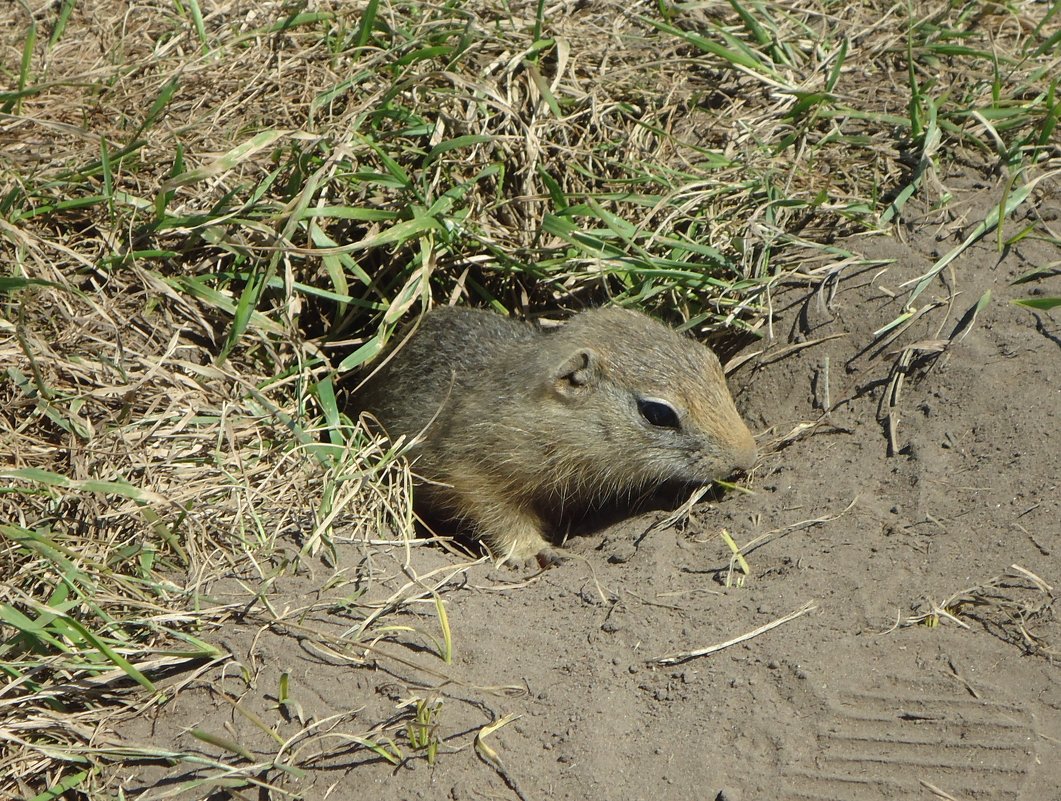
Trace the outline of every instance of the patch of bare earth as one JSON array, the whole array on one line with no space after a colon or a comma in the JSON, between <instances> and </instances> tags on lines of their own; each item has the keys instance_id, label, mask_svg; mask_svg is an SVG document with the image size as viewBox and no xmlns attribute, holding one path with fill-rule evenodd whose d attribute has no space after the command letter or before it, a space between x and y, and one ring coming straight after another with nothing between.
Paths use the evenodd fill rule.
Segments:
<instances>
[{"instance_id":1,"label":"patch of bare earth","mask_svg":"<svg viewBox=\"0 0 1061 801\"><path fill-rule=\"evenodd\" d=\"M1058 257L1055 248L1028 239L1000 253L988 242L975 245L922 297L928 310L889 342L873 333L898 316L910 282L955 244L998 196L970 190L952 207L966 218L926 216L900 236L863 238L847 244L883 263L789 283L774 300L773 335L732 379L741 404L767 451L750 482L754 495L734 494L667 527L655 513L568 542L573 559L530 580L480 563L466 569L439 548L414 548L410 568L432 579L447 600L456 651L448 666L420 634L347 658L315 648L308 630L345 628L341 605L287 628L258 612L223 636L244 664L197 678L173 703L123 732L129 741L211 752L189 729L212 731L260 747L257 758L312 751L317 771L279 782L310 797L601 799L1058 799L1061 732L1060 630L1055 600L1061 578L1061 460L1055 437L1061 426L1061 339L1056 318L1009 304L1024 291L1011 280ZM405 736L410 699L441 705L431 725L441 744L433 766L422 751L395 766L342 736L355 722L392 721L378 737ZM359 547L338 552L345 571L373 571L379 585L402 585L410 571L391 547L354 564ZM121 777L125 790L159 798L192 772L187 765ZM811 611L742 643L676 664L658 664L656 658L730 640L809 605ZM269 604L288 622L314 580L295 577L274 584ZM724 526L745 549L750 572L740 587L719 531ZM438 631L433 601L405 605L405 621L420 632ZM280 714L275 693L285 671L304 720ZM515 719L474 743L475 732L506 715ZM915 349L900 386L895 375L907 348ZM988 289L992 300L970 321L968 314ZM1057 209L1057 194L1045 193L1038 210ZM294 743L281 750L259 724Z\"/></svg>"}]
</instances>

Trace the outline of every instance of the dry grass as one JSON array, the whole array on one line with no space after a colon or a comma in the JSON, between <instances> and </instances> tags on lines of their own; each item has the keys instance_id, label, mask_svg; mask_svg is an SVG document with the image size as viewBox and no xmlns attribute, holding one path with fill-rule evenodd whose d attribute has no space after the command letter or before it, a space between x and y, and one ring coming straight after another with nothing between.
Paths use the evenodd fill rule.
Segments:
<instances>
[{"instance_id":1,"label":"dry grass","mask_svg":"<svg viewBox=\"0 0 1061 801\"><path fill-rule=\"evenodd\" d=\"M1021 649L1026 654L1039 656L1049 660L1056 660L1060 654L1048 633L1049 627L1056 619L1052 609L1057 599L1054 588L1037 575L1015 563L1006 573L957 592L940 602L924 600L912 616L901 619L897 625L907 626L919 624L932 627L949 622L970 629L968 620L977 623L994 636Z\"/></svg>"},{"instance_id":2,"label":"dry grass","mask_svg":"<svg viewBox=\"0 0 1061 801\"><path fill-rule=\"evenodd\" d=\"M122 721L166 700L162 679L227 658L210 633L248 604L266 604L256 590L311 558L326 562L334 539L408 535L407 476L381 444L365 437L344 415L334 366L353 367L374 355L396 322L436 298L516 310L570 308L605 299L647 307L692 326L760 326L771 283L787 271L857 260L831 243L837 236L903 220L910 197L945 208L949 163L972 164L1021 188L1057 165L1056 8L1033 2L953 5L827 4L487 4L208 2L129 4L117 0L24 2L0 10L0 367L0 668L0 797L48 797L46 789L74 788L93 798L109 765L181 755L128 753L112 735ZM387 603L360 607L358 636L329 641L353 655L384 617L438 589L429 577L415 577ZM244 601L211 602L214 584L236 577L247 587ZM432 706L421 698L411 730L429 746Z\"/></svg>"},{"instance_id":3,"label":"dry grass","mask_svg":"<svg viewBox=\"0 0 1061 801\"><path fill-rule=\"evenodd\" d=\"M400 490L402 474L378 445L352 430L332 429L341 447L329 448L311 426L312 408L298 408L289 381L263 371L242 350L222 366L211 365L203 350L213 334L197 308L170 292L148 293L140 270L129 270L131 281L112 276L101 289L57 271L47 284L20 289L16 314L3 323L0 360L7 368L3 391L4 466L0 470L0 509L3 568L0 620L5 636L1 657L8 682L0 702L0 737L8 743L0 772L11 781L56 783L66 770L114 757L104 745L121 719L167 699L156 679L223 658L225 652L201 639L245 607L247 600L219 604L210 599L214 582L223 577L240 579L253 589L325 547L334 527L358 538L393 525L389 507L404 503L387 489ZM301 382L313 378L309 369L297 374Z\"/></svg>"}]
</instances>

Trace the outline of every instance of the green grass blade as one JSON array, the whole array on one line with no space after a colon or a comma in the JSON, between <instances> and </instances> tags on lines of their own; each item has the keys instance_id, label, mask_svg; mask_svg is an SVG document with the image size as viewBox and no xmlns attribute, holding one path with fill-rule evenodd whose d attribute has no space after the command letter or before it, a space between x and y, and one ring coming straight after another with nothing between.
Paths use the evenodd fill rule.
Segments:
<instances>
[{"instance_id":1,"label":"green grass blade","mask_svg":"<svg viewBox=\"0 0 1061 801\"><path fill-rule=\"evenodd\" d=\"M359 49L365 47L370 40L375 23L378 10L379 0L369 0L362 14L358 29L354 39L354 47Z\"/></svg>"},{"instance_id":2,"label":"green grass blade","mask_svg":"<svg viewBox=\"0 0 1061 801\"><path fill-rule=\"evenodd\" d=\"M1014 299L1010 302L1016 305L1032 309L1048 311L1061 305L1061 297L1052 296L1046 297L1038 297Z\"/></svg>"},{"instance_id":3,"label":"green grass blade","mask_svg":"<svg viewBox=\"0 0 1061 801\"><path fill-rule=\"evenodd\" d=\"M943 269L973 244L996 227L1027 199L1035 185L1042 179L1040 177L1020 187L1015 191L1008 193L1003 203L999 205L997 212L978 224L970 233L963 242L942 257L922 276L900 285L904 287L915 284L903 308L910 310L913 302L930 284Z\"/></svg>"},{"instance_id":4,"label":"green grass blade","mask_svg":"<svg viewBox=\"0 0 1061 801\"><path fill-rule=\"evenodd\" d=\"M849 39L845 36L841 41L839 49L836 53L834 63L831 69L826 82L825 91L828 94L832 94L839 80L847 55L849 44Z\"/></svg>"},{"instance_id":5,"label":"green grass blade","mask_svg":"<svg viewBox=\"0 0 1061 801\"><path fill-rule=\"evenodd\" d=\"M55 619L75 631L132 680L152 694L157 692L155 684L117 652L101 637L73 617L65 614L58 614ZM41 612L54 612L51 608L37 602L31 602L32 606Z\"/></svg>"},{"instance_id":6,"label":"green grass blade","mask_svg":"<svg viewBox=\"0 0 1061 801\"><path fill-rule=\"evenodd\" d=\"M141 134L153 127L164 110L172 99L179 85L179 76L174 76L165 83L150 107L145 117L132 138L133 142L140 139Z\"/></svg>"},{"instance_id":7,"label":"green grass blade","mask_svg":"<svg viewBox=\"0 0 1061 801\"><path fill-rule=\"evenodd\" d=\"M90 771L78 771L80 772L65 775L46 790L26 800L29 801L56 801L64 797L69 797L67 794L71 791L81 786L90 775Z\"/></svg>"},{"instance_id":8,"label":"green grass blade","mask_svg":"<svg viewBox=\"0 0 1061 801\"><path fill-rule=\"evenodd\" d=\"M494 141L495 137L488 135L474 134L476 135L463 135L440 143L431 148L424 161L424 167L429 166L443 154L454 150L466 148L472 145L488 143Z\"/></svg>"},{"instance_id":9,"label":"green grass blade","mask_svg":"<svg viewBox=\"0 0 1061 801\"><path fill-rule=\"evenodd\" d=\"M187 4L188 10L191 14L193 25L200 42L201 47L201 51L204 55L210 51L203 16L197 0L182 0Z\"/></svg>"},{"instance_id":10,"label":"green grass blade","mask_svg":"<svg viewBox=\"0 0 1061 801\"><path fill-rule=\"evenodd\" d=\"M162 183L160 194L190 184L223 175L277 141L291 133L287 130L268 129L232 148L218 158L206 165L179 174Z\"/></svg>"},{"instance_id":11,"label":"green grass blade","mask_svg":"<svg viewBox=\"0 0 1061 801\"><path fill-rule=\"evenodd\" d=\"M62 38L77 0L63 0L50 37L49 38L49 48L53 47Z\"/></svg>"},{"instance_id":12,"label":"green grass blade","mask_svg":"<svg viewBox=\"0 0 1061 801\"><path fill-rule=\"evenodd\" d=\"M13 93L0 109L6 113L11 112L13 107L15 115L20 113L22 100L28 84L29 84L33 53L37 39L37 24L33 21L26 30L20 63L17 85L17 91Z\"/></svg>"},{"instance_id":13,"label":"green grass blade","mask_svg":"<svg viewBox=\"0 0 1061 801\"><path fill-rule=\"evenodd\" d=\"M105 137L100 137L100 161L103 177L103 196L106 200L110 212L113 216L114 210L114 185L112 169L110 160L109 149Z\"/></svg>"},{"instance_id":14,"label":"green grass blade","mask_svg":"<svg viewBox=\"0 0 1061 801\"><path fill-rule=\"evenodd\" d=\"M191 729L192 736L201 741L208 744L237 755L251 763L255 762L254 756L248 749L231 739L210 733L198 728Z\"/></svg>"}]
</instances>

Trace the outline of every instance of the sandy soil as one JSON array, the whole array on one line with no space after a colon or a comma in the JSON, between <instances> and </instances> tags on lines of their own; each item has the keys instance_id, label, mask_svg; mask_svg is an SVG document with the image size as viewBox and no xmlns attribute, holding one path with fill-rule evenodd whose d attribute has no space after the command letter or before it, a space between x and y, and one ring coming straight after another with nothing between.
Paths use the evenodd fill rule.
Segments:
<instances>
[{"instance_id":1,"label":"sandy soil","mask_svg":"<svg viewBox=\"0 0 1061 801\"><path fill-rule=\"evenodd\" d=\"M313 632L354 630L361 620L339 605L279 627L253 615L211 636L239 658L189 679L174 701L123 733L131 743L178 748L216 758L225 751L190 735L195 727L238 742L263 760L274 758L282 741L310 726L313 735L292 742L281 758L310 768L301 778L273 769L260 778L308 798L359 799L776 799L1008 799L1061 800L1061 628L1055 603L1022 569L1061 591L1061 333L1057 314L1031 312L1008 302L1030 293L1013 278L1059 259L1057 248L1029 238L999 254L991 237L970 248L918 299L918 309L939 301L891 342L872 335L899 314L910 281L962 240L998 196L974 186L943 216L926 215L897 237L869 237L843 243L859 253L891 262L788 283L774 298L773 334L731 378L739 401L765 452L748 484L755 494L731 494L669 527L656 512L569 541L569 562L532 579L484 564L460 571L461 559L435 546L413 548L410 564L445 596L455 643L454 661L445 665L424 636L410 632L378 645L360 666L315 647ZM413 697L442 700L436 731L442 741L434 766L400 742L409 758L396 768L350 738L383 721L409 717L401 702ZM348 543L337 552L344 575L371 574L376 595L406 585L405 550ZM186 764L114 776L131 797L206 797L203 787L180 793L180 782L193 776ZM322 598L330 569L322 566L270 583L266 595L278 614ZM665 666L656 658L731 640L805 608L807 613L716 653ZM763 538L747 555L750 572L742 586L726 586L731 551L717 534L724 527L740 545ZM904 349L918 342L928 349L914 352L895 404L895 453L890 453L887 413L891 382ZM435 607L429 600L395 615L395 622L437 634ZM497 760L473 742L483 726L508 714L517 717L483 739ZM1057 194L1040 196L1037 212L1056 222L1061 203ZM291 705L279 710L277 695L282 671L289 673ZM967 316L988 289L992 298L971 323Z\"/></svg>"}]
</instances>

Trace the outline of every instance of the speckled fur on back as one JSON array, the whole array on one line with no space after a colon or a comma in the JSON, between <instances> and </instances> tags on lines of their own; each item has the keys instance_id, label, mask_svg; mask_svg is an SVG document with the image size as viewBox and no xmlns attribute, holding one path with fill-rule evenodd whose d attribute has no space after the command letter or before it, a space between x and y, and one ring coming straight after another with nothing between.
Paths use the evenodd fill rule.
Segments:
<instances>
[{"instance_id":1,"label":"speckled fur on back","mask_svg":"<svg viewBox=\"0 0 1061 801\"><path fill-rule=\"evenodd\" d=\"M542 563L555 558L544 535L560 509L580 508L670 482L707 483L751 466L756 458L755 442L736 410L717 359L708 348L637 312L616 308L601 308L580 313L559 329L547 331L482 310L447 308L434 310L355 399L358 408L373 415L392 437L423 435L413 452L414 471L428 482L417 488L417 501L444 515L468 521L501 561L520 561L535 557Z\"/></svg>"}]
</instances>

